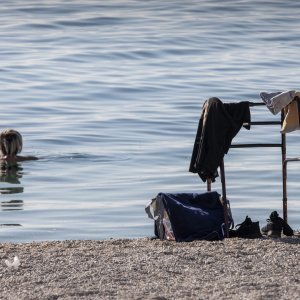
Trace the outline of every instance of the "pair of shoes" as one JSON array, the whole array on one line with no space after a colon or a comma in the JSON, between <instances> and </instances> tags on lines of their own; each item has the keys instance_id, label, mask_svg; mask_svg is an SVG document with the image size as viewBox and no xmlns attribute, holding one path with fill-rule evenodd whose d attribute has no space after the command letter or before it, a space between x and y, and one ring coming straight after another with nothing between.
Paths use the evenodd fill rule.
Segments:
<instances>
[{"instance_id":1,"label":"pair of shoes","mask_svg":"<svg viewBox=\"0 0 300 300\"><path fill-rule=\"evenodd\" d=\"M293 229L281 218L277 212L278 211L273 211L270 215L269 219L267 219L267 223L261 230L262 234L269 236L267 237L280 238L282 233L287 236L293 236Z\"/></svg>"},{"instance_id":2,"label":"pair of shoes","mask_svg":"<svg viewBox=\"0 0 300 300\"><path fill-rule=\"evenodd\" d=\"M278 211L273 211L270 215L269 219L267 219L267 223L268 222L261 230L262 234L269 236L267 237L279 238L281 237L282 227L282 223L277 212Z\"/></svg>"},{"instance_id":3,"label":"pair of shoes","mask_svg":"<svg viewBox=\"0 0 300 300\"><path fill-rule=\"evenodd\" d=\"M259 222L252 222L251 218L247 216L246 215L245 221L240 224L236 225L237 230L230 230L229 232L229 236L232 237L248 238L250 239L261 238L262 236L260 231Z\"/></svg>"}]
</instances>

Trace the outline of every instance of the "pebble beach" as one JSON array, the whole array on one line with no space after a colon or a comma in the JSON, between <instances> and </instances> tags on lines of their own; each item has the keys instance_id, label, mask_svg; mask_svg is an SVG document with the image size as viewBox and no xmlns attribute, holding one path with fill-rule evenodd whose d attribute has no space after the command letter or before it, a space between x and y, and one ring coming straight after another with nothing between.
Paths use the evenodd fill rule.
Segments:
<instances>
[{"instance_id":1,"label":"pebble beach","mask_svg":"<svg viewBox=\"0 0 300 300\"><path fill-rule=\"evenodd\" d=\"M300 291L300 264L299 237L288 238L275 239L265 238L252 240L234 238L211 242L207 241L198 241L183 243L155 240L147 238L131 239L114 239L98 241L86 240L23 243L23 244L4 243L0 244L0 258L1 262L0 275L0 299L158 299L299 299ZM21 263L17 268L7 266L5 260L12 260L16 255Z\"/></svg>"}]
</instances>

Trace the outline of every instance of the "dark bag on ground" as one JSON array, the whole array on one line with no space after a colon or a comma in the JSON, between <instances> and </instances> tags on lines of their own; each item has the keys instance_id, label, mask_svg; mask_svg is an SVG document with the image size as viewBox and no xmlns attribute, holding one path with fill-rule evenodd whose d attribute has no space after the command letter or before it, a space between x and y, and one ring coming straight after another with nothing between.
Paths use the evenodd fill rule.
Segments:
<instances>
[{"instance_id":1,"label":"dark bag on ground","mask_svg":"<svg viewBox=\"0 0 300 300\"><path fill-rule=\"evenodd\" d=\"M248 239L260 238L263 236L262 235L260 231L259 222L252 222L251 218L247 216L246 215L245 221L240 224L236 225L236 229L234 230L229 230L229 237L250 238Z\"/></svg>"},{"instance_id":2,"label":"dark bag on ground","mask_svg":"<svg viewBox=\"0 0 300 300\"><path fill-rule=\"evenodd\" d=\"M198 240L222 240L224 237L224 215L223 206L220 199L220 195L216 192L207 192L202 194L190 193L180 193L176 194L164 193L159 193L146 208L149 217L155 220L155 234L159 239L174 240L178 242ZM152 209L153 213L150 213L150 209Z\"/></svg>"}]
</instances>

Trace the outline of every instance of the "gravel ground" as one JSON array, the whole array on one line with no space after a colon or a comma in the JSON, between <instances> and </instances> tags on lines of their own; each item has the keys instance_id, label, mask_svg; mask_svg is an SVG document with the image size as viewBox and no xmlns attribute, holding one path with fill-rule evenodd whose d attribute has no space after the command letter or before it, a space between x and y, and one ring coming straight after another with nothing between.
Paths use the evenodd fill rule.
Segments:
<instances>
[{"instance_id":1,"label":"gravel ground","mask_svg":"<svg viewBox=\"0 0 300 300\"><path fill-rule=\"evenodd\" d=\"M219 242L198 241L187 243L179 243L146 239L123 239L99 241L67 241L14 244L8 243L0 244L0 299L137 299L270 299L299 299L300 291L300 277L299 250L300 238L295 238L266 239L268 238L252 240L232 238ZM16 269L6 265L5 260L12 260L17 254L21 265Z\"/></svg>"}]
</instances>

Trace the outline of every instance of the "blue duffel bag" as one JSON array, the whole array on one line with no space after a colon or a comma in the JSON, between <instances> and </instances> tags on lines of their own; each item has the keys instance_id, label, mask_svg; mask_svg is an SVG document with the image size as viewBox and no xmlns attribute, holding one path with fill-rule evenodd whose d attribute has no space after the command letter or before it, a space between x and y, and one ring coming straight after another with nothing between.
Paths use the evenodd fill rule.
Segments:
<instances>
[{"instance_id":1,"label":"blue duffel bag","mask_svg":"<svg viewBox=\"0 0 300 300\"><path fill-rule=\"evenodd\" d=\"M161 239L174 240L178 242L198 240L222 240L224 237L224 212L222 203L220 199L220 195L216 192L207 192L202 194L190 193L179 193L175 194L167 193L159 193L146 208L148 215L155 220L155 235Z\"/></svg>"}]
</instances>

